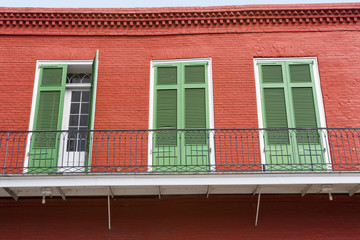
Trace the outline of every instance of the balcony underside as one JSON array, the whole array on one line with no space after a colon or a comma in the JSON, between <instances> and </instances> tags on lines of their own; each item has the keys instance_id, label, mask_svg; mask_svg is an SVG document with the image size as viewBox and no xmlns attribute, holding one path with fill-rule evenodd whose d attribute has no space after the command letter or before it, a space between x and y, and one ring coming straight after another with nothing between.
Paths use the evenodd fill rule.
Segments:
<instances>
[{"instance_id":1,"label":"balcony underside","mask_svg":"<svg viewBox=\"0 0 360 240\"><path fill-rule=\"evenodd\" d=\"M62 175L53 176L45 175L9 176L0 178L0 197L40 197L44 195L43 189L50 190L53 197L61 197L61 195L68 197L77 196L105 196L109 195L122 196L136 196L147 195L151 196L178 195L200 194L205 196L215 194L256 194L256 193L269 194L349 194L350 196L357 193L360 189L360 173L356 172L324 172L322 173L277 173L219 174L181 174L141 175L137 174L115 175L92 174L86 175Z\"/></svg>"}]
</instances>

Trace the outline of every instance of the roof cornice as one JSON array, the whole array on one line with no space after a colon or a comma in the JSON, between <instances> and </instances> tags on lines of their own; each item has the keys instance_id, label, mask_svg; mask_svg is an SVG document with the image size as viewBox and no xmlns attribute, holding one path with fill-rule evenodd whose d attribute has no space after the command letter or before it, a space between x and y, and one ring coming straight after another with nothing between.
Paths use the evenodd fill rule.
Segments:
<instances>
[{"instance_id":1,"label":"roof cornice","mask_svg":"<svg viewBox=\"0 0 360 240\"><path fill-rule=\"evenodd\" d=\"M335 5L289 5L269 6L253 6L241 7L237 6L227 7L195 8L119 9L44 9L38 8L34 9L28 8L0 8L0 34L37 34L37 29L42 31L49 29L50 32L54 30L58 33L70 34L76 30L76 35L91 34L113 34L117 35L126 34L132 34L139 35L134 31L143 30L149 35L153 29L157 34L165 33L171 29L182 29L182 34L184 29L207 29L207 32L220 32L218 30L222 28L231 29L242 27L259 26L263 28L267 26L292 25L304 26L311 25L331 25L356 24L360 19L360 4L339 4Z\"/></svg>"}]
</instances>

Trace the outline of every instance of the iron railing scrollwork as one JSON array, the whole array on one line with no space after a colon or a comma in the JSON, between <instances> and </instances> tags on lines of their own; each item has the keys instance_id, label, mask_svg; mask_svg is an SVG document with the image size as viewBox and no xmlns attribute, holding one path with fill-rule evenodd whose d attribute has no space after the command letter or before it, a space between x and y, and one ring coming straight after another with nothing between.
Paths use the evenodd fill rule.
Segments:
<instances>
[{"instance_id":1,"label":"iron railing scrollwork","mask_svg":"<svg viewBox=\"0 0 360 240\"><path fill-rule=\"evenodd\" d=\"M135 173L143 174L162 173L207 173L230 172L240 173L253 172L277 172L360 171L360 128L314 128L312 129L187 129L159 130L114 130L72 131L0 131L0 170L2 175L17 174L47 174L78 173L82 174L101 173L112 174Z\"/></svg>"}]
</instances>

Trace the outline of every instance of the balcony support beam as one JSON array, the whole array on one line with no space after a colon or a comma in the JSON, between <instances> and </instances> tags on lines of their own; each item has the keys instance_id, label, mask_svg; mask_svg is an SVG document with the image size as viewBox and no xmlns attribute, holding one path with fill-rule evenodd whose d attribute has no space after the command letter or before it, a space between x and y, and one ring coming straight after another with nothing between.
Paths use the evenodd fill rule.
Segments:
<instances>
[{"instance_id":1,"label":"balcony support beam","mask_svg":"<svg viewBox=\"0 0 360 240\"><path fill-rule=\"evenodd\" d=\"M112 197L110 198L114 198L113 190L112 190L111 186L108 187L109 191L109 195Z\"/></svg>"},{"instance_id":2,"label":"balcony support beam","mask_svg":"<svg viewBox=\"0 0 360 240\"><path fill-rule=\"evenodd\" d=\"M18 201L18 197L16 193L12 190L10 188L4 187L3 189L16 201Z\"/></svg>"},{"instance_id":3,"label":"balcony support beam","mask_svg":"<svg viewBox=\"0 0 360 240\"><path fill-rule=\"evenodd\" d=\"M62 189L60 188L62 187L56 187L57 190L61 196L64 201L66 200L66 196Z\"/></svg>"},{"instance_id":4,"label":"balcony support beam","mask_svg":"<svg viewBox=\"0 0 360 240\"><path fill-rule=\"evenodd\" d=\"M206 197L209 198L210 193L211 189L211 187L209 184L207 187Z\"/></svg>"},{"instance_id":5,"label":"balcony support beam","mask_svg":"<svg viewBox=\"0 0 360 240\"><path fill-rule=\"evenodd\" d=\"M308 191L312 186L312 184L309 184L305 186L305 187L301 192L301 196L304 197Z\"/></svg>"},{"instance_id":6,"label":"balcony support beam","mask_svg":"<svg viewBox=\"0 0 360 240\"><path fill-rule=\"evenodd\" d=\"M107 196L108 206L108 228L110 231L111 227L111 215L110 200L110 195Z\"/></svg>"},{"instance_id":7,"label":"balcony support beam","mask_svg":"<svg viewBox=\"0 0 360 240\"><path fill-rule=\"evenodd\" d=\"M255 228L258 224L258 220L259 212L260 204L261 192L260 191L258 195L257 208L256 213L255 224Z\"/></svg>"},{"instance_id":8,"label":"balcony support beam","mask_svg":"<svg viewBox=\"0 0 360 240\"><path fill-rule=\"evenodd\" d=\"M259 186L261 185L257 185L254 189L253 191L253 195L255 195L260 192L261 187Z\"/></svg>"},{"instance_id":9,"label":"balcony support beam","mask_svg":"<svg viewBox=\"0 0 360 240\"><path fill-rule=\"evenodd\" d=\"M360 191L360 184L359 184L355 186L349 190L349 196L351 196L355 194L359 189Z\"/></svg>"},{"instance_id":10,"label":"balcony support beam","mask_svg":"<svg viewBox=\"0 0 360 240\"><path fill-rule=\"evenodd\" d=\"M161 187L159 184L158 189L158 196L160 200L162 196L161 193Z\"/></svg>"}]
</instances>

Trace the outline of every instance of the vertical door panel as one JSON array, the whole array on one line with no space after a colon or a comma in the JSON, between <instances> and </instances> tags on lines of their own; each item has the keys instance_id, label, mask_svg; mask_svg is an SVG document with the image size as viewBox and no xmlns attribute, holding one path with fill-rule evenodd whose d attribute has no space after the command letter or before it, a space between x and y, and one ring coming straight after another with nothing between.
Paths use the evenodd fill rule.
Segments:
<instances>
[{"instance_id":1,"label":"vertical door panel","mask_svg":"<svg viewBox=\"0 0 360 240\"><path fill-rule=\"evenodd\" d=\"M209 168L208 136L206 131L201 131L196 130L192 131L186 131L185 134L185 164L189 166L187 169L189 171L207 171ZM206 129L206 93L204 88L191 88L189 89L185 89L185 129Z\"/></svg>"},{"instance_id":2,"label":"vertical door panel","mask_svg":"<svg viewBox=\"0 0 360 240\"><path fill-rule=\"evenodd\" d=\"M153 134L154 139L153 140L154 144L153 151L153 164L159 166L164 166L154 168L155 171L175 171L176 167L179 163L179 152L178 143L179 141L177 131L174 129L177 129L177 96L178 94L176 89L162 89L157 91L156 95L155 118L155 129L160 130Z\"/></svg>"},{"instance_id":3,"label":"vertical door panel","mask_svg":"<svg viewBox=\"0 0 360 240\"><path fill-rule=\"evenodd\" d=\"M265 149L267 164L269 164L267 170L289 170L293 161L293 151L290 140L290 133L286 130L288 127L288 122L286 106L285 99L285 93L283 88L267 88L263 90L263 97L265 114L265 118L264 118L266 122L265 127L275 130L266 130L265 135L266 146Z\"/></svg>"},{"instance_id":4,"label":"vertical door panel","mask_svg":"<svg viewBox=\"0 0 360 240\"><path fill-rule=\"evenodd\" d=\"M305 170L320 170L325 167L324 163L323 148L321 142L321 131L317 130L310 130L296 130L296 137L298 156L297 162L300 164L305 164L307 169ZM295 126L297 128L317 128L317 123L315 106L313 93L313 89L310 87L299 87L297 88L292 88L293 103Z\"/></svg>"},{"instance_id":5,"label":"vertical door panel","mask_svg":"<svg viewBox=\"0 0 360 240\"><path fill-rule=\"evenodd\" d=\"M37 97L33 130L38 132L31 133L31 139L29 157L29 172L56 172L59 150L59 143L62 136L60 132L48 132L53 131L61 130L62 116L65 89L66 73L66 66L48 66L40 68L40 76Z\"/></svg>"},{"instance_id":6,"label":"vertical door panel","mask_svg":"<svg viewBox=\"0 0 360 240\"><path fill-rule=\"evenodd\" d=\"M96 99L97 83L99 55L99 50L96 50L95 55L92 66L91 79L90 97L89 102L89 113L88 130L94 130L95 107ZM93 132L89 132L88 136L87 137L86 144L87 148L85 164L86 166L85 171L90 171L91 159L92 154L92 150Z\"/></svg>"}]
</instances>

